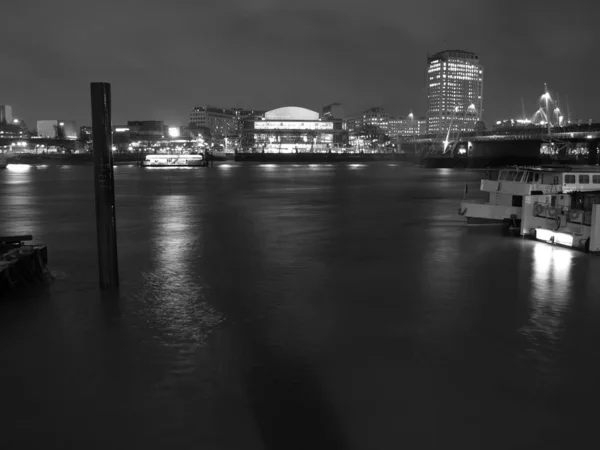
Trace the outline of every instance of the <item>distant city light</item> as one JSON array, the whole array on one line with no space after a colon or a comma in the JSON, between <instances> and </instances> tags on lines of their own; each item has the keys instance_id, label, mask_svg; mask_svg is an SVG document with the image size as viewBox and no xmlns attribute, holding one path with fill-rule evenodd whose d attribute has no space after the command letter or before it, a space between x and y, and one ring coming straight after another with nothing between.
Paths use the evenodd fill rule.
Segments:
<instances>
[{"instance_id":1,"label":"distant city light","mask_svg":"<svg viewBox=\"0 0 600 450\"><path fill-rule=\"evenodd\" d=\"M125 128L119 127L121 128L115 128L115 132L125 132L129 131L129 128Z\"/></svg>"},{"instance_id":2,"label":"distant city light","mask_svg":"<svg viewBox=\"0 0 600 450\"><path fill-rule=\"evenodd\" d=\"M19 122L19 119L15 119L17 118L13 119L13 123L16 124L20 123Z\"/></svg>"},{"instance_id":3,"label":"distant city light","mask_svg":"<svg viewBox=\"0 0 600 450\"><path fill-rule=\"evenodd\" d=\"M173 138L181 137L180 136L180 129L177 127L169 127L168 131L168 135Z\"/></svg>"},{"instance_id":4,"label":"distant city light","mask_svg":"<svg viewBox=\"0 0 600 450\"><path fill-rule=\"evenodd\" d=\"M60 122L59 125L60 126L64 126L64 122Z\"/></svg>"}]
</instances>

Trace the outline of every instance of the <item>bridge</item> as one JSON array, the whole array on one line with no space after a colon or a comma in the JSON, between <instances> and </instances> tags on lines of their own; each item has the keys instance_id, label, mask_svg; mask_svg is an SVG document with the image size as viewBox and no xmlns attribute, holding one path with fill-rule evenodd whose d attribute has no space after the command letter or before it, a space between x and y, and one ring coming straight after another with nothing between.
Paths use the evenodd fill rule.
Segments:
<instances>
[{"instance_id":1,"label":"bridge","mask_svg":"<svg viewBox=\"0 0 600 450\"><path fill-rule=\"evenodd\" d=\"M520 141L533 140L546 143L549 139L570 142L582 142L600 139L600 123L593 124L571 125L563 127L552 127L549 136L547 127L537 126L518 128L513 127L501 129L479 132L466 132L460 133L459 140L464 141L478 142L485 141ZM415 143L430 143L442 141L439 134L431 134L427 135L411 136L401 138L400 142Z\"/></svg>"},{"instance_id":2,"label":"bridge","mask_svg":"<svg viewBox=\"0 0 600 450\"><path fill-rule=\"evenodd\" d=\"M550 132L544 127L512 128L499 129L483 132L470 132L452 136L445 142L447 136L434 135L416 136L399 141L399 150L410 159L415 159L422 163L438 165L458 164L474 167L479 166L525 163L532 164L548 158L569 162L584 162L595 165L599 163L600 123L551 128Z\"/></svg>"}]
</instances>

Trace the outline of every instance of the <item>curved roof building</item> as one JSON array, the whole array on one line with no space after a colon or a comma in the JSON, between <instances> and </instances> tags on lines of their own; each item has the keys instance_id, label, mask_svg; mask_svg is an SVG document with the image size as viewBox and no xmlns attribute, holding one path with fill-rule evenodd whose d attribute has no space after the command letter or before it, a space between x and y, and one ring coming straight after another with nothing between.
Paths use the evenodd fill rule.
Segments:
<instances>
[{"instance_id":1,"label":"curved roof building","mask_svg":"<svg viewBox=\"0 0 600 450\"><path fill-rule=\"evenodd\" d=\"M265 120L286 120L309 121L315 121L319 120L319 113L305 108L294 106L287 106L268 111L264 115Z\"/></svg>"},{"instance_id":2,"label":"curved roof building","mask_svg":"<svg viewBox=\"0 0 600 450\"><path fill-rule=\"evenodd\" d=\"M264 118L256 118L244 121L244 130L242 138L242 152L287 153L312 152L326 152L335 146L342 145L342 128L341 120L336 121L325 118L320 118L318 112L306 108L295 106L286 106L265 112Z\"/></svg>"}]
</instances>

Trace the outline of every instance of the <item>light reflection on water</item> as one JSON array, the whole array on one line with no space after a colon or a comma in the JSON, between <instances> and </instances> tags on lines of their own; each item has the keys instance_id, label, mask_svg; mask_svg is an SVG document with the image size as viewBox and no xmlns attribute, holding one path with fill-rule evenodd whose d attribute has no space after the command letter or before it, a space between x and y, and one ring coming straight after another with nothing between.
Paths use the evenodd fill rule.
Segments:
<instances>
[{"instance_id":1,"label":"light reflection on water","mask_svg":"<svg viewBox=\"0 0 600 450\"><path fill-rule=\"evenodd\" d=\"M539 375L538 382L540 387L556 386L559 381L561 347L565 332L565 319L571 309L570 304L573 295L572 276L574 261L574 251L539 242L535 242L533 247L532 262L532 275L530 295L531 309L528 323L519 330L527 342L527 347L523 350L536 365Z\"/></svg>"},{"instance_id":2,"label":"light reflection on water","mask_svg":"<svg viewBox=\"0 0 600 450\"><path fill-rule=\"evenodd\" d=\"M197 202L193 201L192 194L171 194L154 196L154 203L151 207L152 217L151 241L153 260L153 270L143 273L144 281L141 292L133 297L138 299L148 308L146 314L164 332L158 337L166 346L182 340L198 344L204 343L212 329L222 321L223 317L205 302L201 276L190 272L189 267L194 265L196 260L201 258L202 225Z\"/></svg>"}]
</instances>

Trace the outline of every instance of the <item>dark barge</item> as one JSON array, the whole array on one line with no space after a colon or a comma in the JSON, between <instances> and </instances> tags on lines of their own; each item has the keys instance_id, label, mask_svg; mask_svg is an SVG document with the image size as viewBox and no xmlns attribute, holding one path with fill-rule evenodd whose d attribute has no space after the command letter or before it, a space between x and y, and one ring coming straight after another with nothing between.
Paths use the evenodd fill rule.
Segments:
<instances>
[{"instance_id":1,"label":"dark barge","mask_svg":"<svg viewBox=\"0 0 600 450\"><path fill-rule=\"evenodd\" d=\"M21 235L19 236L0 236L0 295L28 286L43 283L49 279L49 273L47 267L48 258L47 253L47 247L44 245L28 245L24 243L33 239L31 235Z\"/></svg>"}]
</instances>

